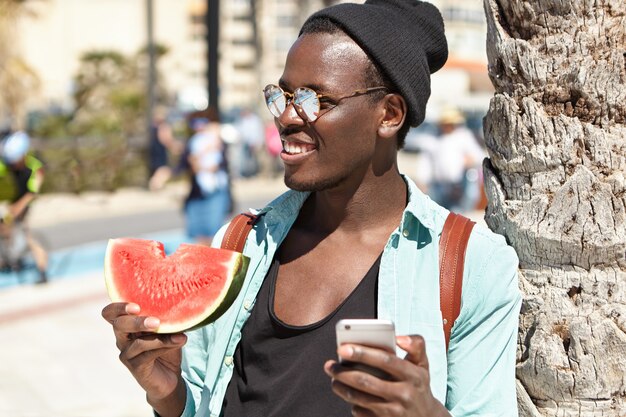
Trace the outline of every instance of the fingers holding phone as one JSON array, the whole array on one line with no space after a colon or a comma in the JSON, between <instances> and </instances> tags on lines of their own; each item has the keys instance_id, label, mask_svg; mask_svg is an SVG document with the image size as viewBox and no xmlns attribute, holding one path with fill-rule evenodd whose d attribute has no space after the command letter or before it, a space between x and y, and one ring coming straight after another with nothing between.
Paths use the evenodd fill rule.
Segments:
<instances>
[{"instance_id":1,"label":"fingers holding phone","mask_svg":"<svg viewBox=\"0 0 626 417\"><path fill-rule=\"evenodd\" d=\"M345 319L339 321L336 326L336 335L338 352L340 367L346 370L355 369L363 371L382 379L390 380L391 376L382 369L367 363L367 356L363 363L363 348L375 349L379 351L385 351L378 353L370 353L370 359L374 355L382 355L379 360L387 363L389 355L395 355L395 328L393 322L388 320L372 319Z\"/></svg>"},{"instance_id":2,"label":"fingers holding phone","mask_svg":"<svg viewBox=\"0 0 626 417\"><path fill-rule=\"evenodd\" d=\"M421 417L450 416L443 405L435 399L431 392L428 362L426 357L424 340L419 336L406 336L396 337L393 328L393 323L376 320L360 321L340 321L337 326L338 361L330 360L325 365L325 371L332 379L332 390L353 407L353 415L394 415L401 409L401 415L412 415ZM398 347L408 352L405 358L401 358L395 355L396 342Z\"/></svg>"}]
</instances>

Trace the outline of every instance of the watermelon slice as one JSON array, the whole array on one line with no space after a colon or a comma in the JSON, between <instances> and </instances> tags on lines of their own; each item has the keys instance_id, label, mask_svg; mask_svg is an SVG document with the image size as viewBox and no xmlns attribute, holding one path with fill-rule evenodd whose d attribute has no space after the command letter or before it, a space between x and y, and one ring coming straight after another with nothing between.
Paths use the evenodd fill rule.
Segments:
<instances>
[{"instance_id":1,"label":"watermelon slice","mask_svg":"<svg viewBox=\"0 0 626 417\"><path fill-rule=\"evenodd\" d=\"M234 301L242 286L250 259L238 252L193 244L181 244L173 254L166 256L163 244L157 241L131 238L109 239L106 252L104 269L107 291L112 302L132 302L141 306L141 315L158 317L161 323L156 333L175 333L199 327L214 321L226 311Z\"/></svg>"}]
</instances>

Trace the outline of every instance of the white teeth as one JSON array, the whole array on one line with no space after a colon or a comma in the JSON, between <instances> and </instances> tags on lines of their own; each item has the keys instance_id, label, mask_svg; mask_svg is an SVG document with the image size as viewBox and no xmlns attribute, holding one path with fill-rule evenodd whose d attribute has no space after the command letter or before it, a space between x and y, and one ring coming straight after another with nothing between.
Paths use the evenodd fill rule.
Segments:
<instances>
[{"instance_id":1,"label":"white teeth","mask_svg":"<svg viewBox=\"0 0 626 417\"><path fill-rule=\"evenodd\" d=\"M307 148L293 143L284 142L284 149L287 153L292 154L299 154L307 152Z\"/></svg>"}]
</instances>

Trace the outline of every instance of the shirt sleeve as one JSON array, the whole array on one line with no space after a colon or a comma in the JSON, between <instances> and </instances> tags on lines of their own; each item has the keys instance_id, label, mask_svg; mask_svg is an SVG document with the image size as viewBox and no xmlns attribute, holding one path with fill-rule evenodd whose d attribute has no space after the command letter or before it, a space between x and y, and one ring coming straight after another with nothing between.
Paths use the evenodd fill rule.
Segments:
<instances>
[{"instance_id":1,"label":"shirt sleeve","mask_svg":"<svg viewBox=\"0 0 626 417\"><path fill-rule=\"evenodd\" d=\"M202 394L205 388L204 384L208 359L209 346L213 338L211 332L214 330L209 326L205 326L185 333L189 339L183 348L182 375L185 381L187 394L185 407L181 417L192 417L196 415L197 409L201 402ZM227 225L224 225L216 234L212 242L212 247L220 247Z\"/></svg>"},{"instance_id":2,"label":"shirt sleeve","mask_svg":"<svg viewBox=\"0 0 626 417\"><path fill-rule=\"evenodd\" d=\"M203 327L186 333L188 338L183 350L182 374L186 384L186 402L182 417L191 417L195 415L197 408L200 404L205 381L208 356L207 350L208 348L208 338L206 333L207 329Z\"/></svg>"},{"instance_id":3,"label":"shirt sleeve","mask_svg":"<svg viewBox=\"0 0 626 417\"><path fill-rule=\"evenodd\" d=\"M515 382L515 365L519 314L521 303L521 296L518 286L518 259L513 249L505 244L502 238L502 243L489 251L479 245L471 254L468 247L468 259L472 256L481 260L470 268L469 274L464 277L461 312L453 328L448 353L448 379L446 407L454 417L480 416L485 417L505 416L510 417L518 415Z\"/></svg>"}]
</instances>

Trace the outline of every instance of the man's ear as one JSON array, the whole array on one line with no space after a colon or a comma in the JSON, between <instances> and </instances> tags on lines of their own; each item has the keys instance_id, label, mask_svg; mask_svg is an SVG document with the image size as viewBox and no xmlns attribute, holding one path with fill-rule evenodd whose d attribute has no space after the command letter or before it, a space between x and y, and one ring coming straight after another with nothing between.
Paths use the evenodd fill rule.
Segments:
<instances>
[{"instance_id":1,"label":"man's ear","mask_svg":"<svg viewBox=\"0 0 626 417\"><path fill-rule=\"evenodd\" d=\"M378 135L381 137L386 138L395 137L402 126L405 120L407 111L407 106L403 97L398 94L392 93L386 95L383 99L383 114L380 121L378 129Z\"/></svg>"}]
</instances>

